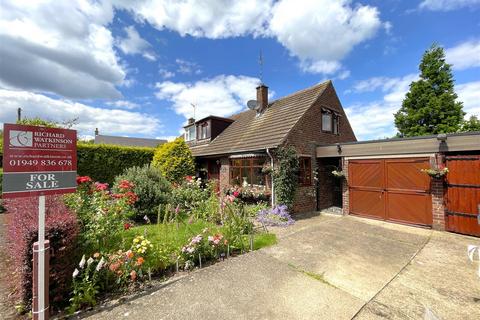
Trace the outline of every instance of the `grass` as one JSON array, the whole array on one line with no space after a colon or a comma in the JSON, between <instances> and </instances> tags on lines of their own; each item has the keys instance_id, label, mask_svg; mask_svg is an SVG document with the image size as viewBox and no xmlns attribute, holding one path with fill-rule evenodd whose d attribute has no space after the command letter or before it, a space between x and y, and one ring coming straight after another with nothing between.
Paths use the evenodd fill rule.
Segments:
<instances>
[{"instance_id":1,"label":"grass","mask_svg":"<svg viewBox=\"0 0 480 320\"><path fill-rule=\"evenodd\" d=\"M288 266L297 271L302 273L307 276L311 278L321 282L335 288L337 288L337 287L324 278L324 273L320 274L308 271L301 268L300 267L290 263L289 262Z\"/></svg>"}]
</instances>

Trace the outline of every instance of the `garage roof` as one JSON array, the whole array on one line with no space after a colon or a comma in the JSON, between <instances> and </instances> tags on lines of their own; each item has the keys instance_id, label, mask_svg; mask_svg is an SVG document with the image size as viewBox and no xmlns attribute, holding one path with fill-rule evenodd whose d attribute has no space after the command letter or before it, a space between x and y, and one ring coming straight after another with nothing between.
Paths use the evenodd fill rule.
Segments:
<instances>
[{"instance_id":1,"label":"garage roof","mask_svg":"<svg viewBox=\"0 0 480 320\"><path fill-rule=\"evenodd\" d=\"M459 151L480 151L480 132L468 132L470 133L447 134L406 138L398 138L366 141L342 143L318 146L316 152L317 158L348 156L348 157L359 156L392 155L427 153Z\"/></svg>"}]
</instances>

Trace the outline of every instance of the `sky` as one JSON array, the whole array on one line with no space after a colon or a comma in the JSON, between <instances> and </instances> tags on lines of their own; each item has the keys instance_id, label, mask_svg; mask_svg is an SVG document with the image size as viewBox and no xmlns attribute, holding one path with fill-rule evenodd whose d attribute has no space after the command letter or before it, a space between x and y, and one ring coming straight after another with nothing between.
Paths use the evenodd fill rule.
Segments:
<instances>
[{"instance_id":1,"label":"sky","mask_svg":"<svg viewBox=\"0 0 480 320\"><path fill-rule=\"evenodd\" d=\"M0 14L0 123L15 123L18 106L22 108L24 117L39 117L58 122L76 120L75 128L83 138L91 138L98 127L100 134L171 139L179 135L188 118L212 115L227 116L245 109L247 101L256 97L255 87L260 83L260 76L269 89L271 100L280 98L328 79L332 80L358 140L367 140L394 136L393 115L399 108L410 83L418 78L418 65L423 54L434 42L446 49L446 61L452 65L458 99L463 102L467 117L480 114L480 0L372 0L368 1L330 0L251 0L235 1L217 0L149 1L107 0L34 1L2 0ZM258 64L261 51L263 64Z\"/></svg>"}]
</instances>

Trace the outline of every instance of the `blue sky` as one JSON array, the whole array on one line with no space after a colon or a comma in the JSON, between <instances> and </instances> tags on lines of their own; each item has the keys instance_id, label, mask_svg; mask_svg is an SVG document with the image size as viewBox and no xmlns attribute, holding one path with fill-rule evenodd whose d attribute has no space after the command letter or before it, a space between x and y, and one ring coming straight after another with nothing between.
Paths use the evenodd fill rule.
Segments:
<instances>
[{"instance_id":1,"label":"blue sky","mask_svg":"<svg viewBox=\"0 0 480 320\"><path fill-rule=\"evenodd\" d=\"M468 116L480 113L480 0L358 1L338 0L221 1L141 1L135 2L115 0L96 1L32 2L3 1L0 18L0 123L15 121L16 109L21 106L26 117L39 116L60 122L77 118L76 128L82 136L91 136L97 126L102 134L147 137L170 138L178 135L187 118L193 115L192 103L196 105L196 118L211 114L228 116L245 108L247 100L255 98L255 87L259 81L259 52L264 53L263 80L269 86L272 100L328 79L332 80L357 136L361 140L387 137L394 135L393 114L399 107L409 84L418 77L418 64L424 51L434 42L446 48L447 62L453 64L457 92Z\"/></svg>"}]
</instances>

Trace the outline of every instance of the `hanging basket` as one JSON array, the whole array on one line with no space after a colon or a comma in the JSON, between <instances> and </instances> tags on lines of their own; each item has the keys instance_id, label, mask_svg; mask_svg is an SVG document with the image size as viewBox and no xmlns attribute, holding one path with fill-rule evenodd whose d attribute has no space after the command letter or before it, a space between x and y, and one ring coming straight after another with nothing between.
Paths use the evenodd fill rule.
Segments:
<instances>
[{"instance_id":1,"label":"hanging basket","mask_svg":"<svg viewBox=\"0 0 480 320\"><path fill-rule=\"evenodd\" d=\"M331 173L334 177L339 179L343 179L347 176L346 175L344 171L337 170L333 170Z\"/></svg>"},{"instance_id":2,"label":"hanging basket","mask_svg":"<svg viewBox=\"0 0 480 320\"><path fill-rule=\"evenodd\" d=\"M440 179L444 178L449 171L447 167L440 169L422 169L420 170L433 178Z\"/></svg>"}]
</instances>

